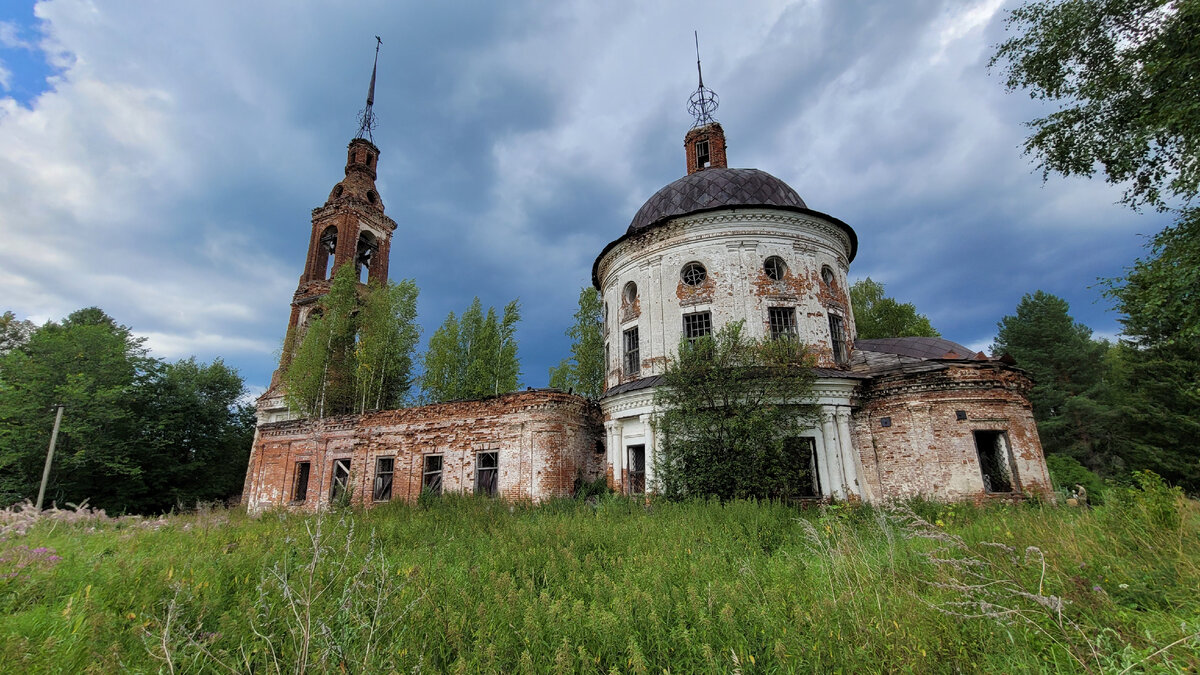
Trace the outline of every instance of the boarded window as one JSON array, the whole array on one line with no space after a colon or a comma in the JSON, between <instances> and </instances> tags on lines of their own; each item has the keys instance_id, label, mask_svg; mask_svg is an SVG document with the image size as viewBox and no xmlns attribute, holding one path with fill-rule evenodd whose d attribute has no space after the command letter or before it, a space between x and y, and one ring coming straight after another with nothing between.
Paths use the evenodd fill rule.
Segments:
<instances>
[{"instance_id":1,"label":"boarded window","mask_svg":"<svg viewBox=\"0 0 1200 675\"><path fill-rule=\"evenodd\" d=\"M423 490L431 492L435 494L441 494L443 490L443 457L440 455L427 455L424 457L423 478Z\"/></svg>"},{"instance_id":2,"label":"boarded window","mask_svg":"<svg viewBox=\"0 0 1200 675\"><path fill-rule=\"evenodd\" d=\"M829 318L832 351L835 362L839 364L844 364L848 361L848 357L845 340L843 318L838 315L830 313Z\"/></svg>"},{"instance_id":3,"label":"boarded window","mask_svg":"<svg viewBox=\"0 0 1200 675\"><path fill-rule=\"evenodd\" d=\"M683 332L684 338L690 341L702 337L710 335L712 331L711 312L697 312L699 313L688 314L683 316Z\"/></svg>"},{"instance_id":4,"label":"boarded window","mask_svg":"<svg viewBox=\"0 0 1200 675\"><path fill-rule=\"evenodd\" d=\"M350 459L347 458L334 460L332 476L330 488L330 502L337 502L348 497L350 474Z\"/></svg>"},{"instance_id":5,"label":"boarded window","mask_svg":"<svg viewBox=\"0 0 1200 675\"><path fill-rule=\"evenodd\" d=\"M1011 455L1006 436L1003 431L986 430L973 432L985 490L990 493L1004 493L1013 492L1016 483Z\"/></svg>"},{"instance_id":6,"label":"boarded window","mask_svg":"<svg viewBox=\"0 0 1200 675\"><path fill-rule=\"evenodd\" d=\"M643 494L645 491L645 445L632 445L627 447L628 457L628 486L627 493L632 495Z\"/></svg>"},{"instance_id":7,"label":"boarded window","mask_svg":"<svg viewBox=\"0 0 1200 675\"><path fill-rule=\"evenodd\" d=\"M307 500L307 492L311 466L309 462L298 462L295 467L294 488L293 486L292 500L296 502L302 502Z\"/></svg>"},{"instance_id":8,"label":"boarded window","mask_svg":"<svg viewBox=\"0 0 1200 675\"><path fill-rule=\"evenodd\" d=\"M376 462L376 468L373 492L373 499L376 501L387 501L391 499L393 487L394 465L394 458L390 457L379 457Z\"/></svg>"},{"instance_id":9,"label":"boarded window","mask_svg":"<svg viewBox=\"0 0 1200 675\"><path fill-rule=\"evenodd\" d=\"M637 327L624 331L623 337L624 349L624 367L626 375L638 375L640 371L639 331Z\"/></svg>"},{"instance_id":10,"label":"boarded window","mask_svg":"<svg viewBox=\"0 0 1200 675\"><path fill-rule=\"evenodd\" d=\"M795 313L795 309L791 307L769 307L768 312L770 335L771 339L777 339L785 337L795 338L797 331Z\"/></svg>"},{"instance_id":11,"label":"boarded window","mask_svg":"<svg viewBox=\"0 0 1200 675\"><path fill-rule=\"evenodd\" d=\"M477 453L476 468L476 483L475 490L476 494L492 497L498 495L498 451L486 451Z\"/></svg>"}]
</instances>

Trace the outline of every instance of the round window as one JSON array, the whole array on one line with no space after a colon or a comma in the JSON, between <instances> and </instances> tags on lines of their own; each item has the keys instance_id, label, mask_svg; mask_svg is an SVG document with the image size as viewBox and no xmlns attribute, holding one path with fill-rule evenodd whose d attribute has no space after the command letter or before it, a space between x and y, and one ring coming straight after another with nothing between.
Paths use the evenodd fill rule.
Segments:
<instances>
[{"instance_id":1,"label":"round window","mask_svg":"<svg viewBox=\"0 0 1200 675\"><path fill-rule=\"evenodd\" d=\"M769 256L764 263L764 272L769 279L773 281L778 281L783 280L786 274L787 268L786 264L783 259L777 256Z\"/></svg>"},{"instance_id":2,"label":"round window","mask_svg":"<svg viewBox=\"0 0 1200 675\"><path fill-rule=\"evenodd\" d=\"M625 285L623 292L623 301L627 304L633 304L637 298L637 288L635 282L630 282Z\"/></svg>"},{"instance_id":3,"label":"round window","mask_svg":"<svg viewBox=\"0 0 1200 675\"><path fill-rule=\"evenodd\" d=\"M823 281L828 285L832 285L835 279L833 271L829 266L823 266L821 272L821 276Z\"/></svg>"},{"instance_id":4,"label":"round window","mask_svg":"<svg viewBox=\"0 0 1200 675\"><path fill-rule=\"evenodd\" d=\"M707 274L705 267L700 262L690 262L683 267L681 273L681 278L684 283L689 286L699 286L705 281Z\"/></svg>"},{"instance_id":5,"label":"round window","mask_svg":"<svg viewBox=\"0 0 1200 675\"><path fill-rule=\"evenodd\" d=\"M375 204L377 200L377 194L373 191L367 191L367 197L370 204Z\"/></svg>"}]
</instances>

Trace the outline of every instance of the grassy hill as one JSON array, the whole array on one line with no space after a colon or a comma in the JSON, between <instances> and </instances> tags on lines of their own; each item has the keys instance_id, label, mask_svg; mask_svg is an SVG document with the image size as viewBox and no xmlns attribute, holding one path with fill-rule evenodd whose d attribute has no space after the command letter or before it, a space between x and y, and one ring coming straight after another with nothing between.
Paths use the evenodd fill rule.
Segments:
<instances>
[{"instance_id":1,"label":"grassy hill","mask_svg":"<svg viewBox=\"0 0 1200 675\"><path fill-rule=\"evenodd\" d=\"M7 672L742 672L1018 672L1036 670L1197 672L1200 660L1200 507L1148 476L1140 489L1110 489L1104 506L1086 509L1034 504L977 507L916 502L890 509L834 505L801 509L767 503L643 503L609 497L594 505L569 500L536 507L463 497L306 517L277 513L253 519L238 511L213 510L158 519L112 519L68 512L31 523L17 511L6 514L0 550L0 658Z\"/></svg>"}]
</instances>

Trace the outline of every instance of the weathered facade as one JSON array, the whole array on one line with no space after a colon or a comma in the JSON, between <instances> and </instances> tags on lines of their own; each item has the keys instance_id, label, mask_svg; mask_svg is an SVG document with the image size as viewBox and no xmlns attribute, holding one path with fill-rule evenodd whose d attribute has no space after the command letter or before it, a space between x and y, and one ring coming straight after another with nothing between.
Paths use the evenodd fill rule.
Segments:
<instances>
[{"instance_id":1,"label":"weathered facade","mask_svg":"<svg viewBox=\"0 0 1200 675\"><path fill-rule=\"evenodd\" d=\"M659 449L654 394L680 340L705 336L736 320L751 337L801 340L818 356L813 400L822 414L819 426L800 435L791 446L808 456L811 495L816 498L880 501L919 495L937 499L1011 499L1050 492L1050 483L1028 398L1030 379L1005 359L989 359L947 339L857 340L847 278L858 247L857 234L847 223L810 208L789 185L761 170L728 168L724 131L707 110L685 137L686 176L657 191L635 215L626 232L599 253L591 274L604 306L606 390L598 403L555 390L530 390L479 401L466 401L319 420L291 420L278 377L258 402L259 423L245 484L245 500L253 513L270 508L316 509L340 500L369 506L383 501L416 499L424 490L470 492L534 501L572 494L578 482L604 477L619 492L635 494L655 491L654 458ZM326 291L334 269L347 263L358 266L361 280L387 278L388 245L396 224L386 217L374 183L379 150L361 136L350 143L345 178L314 213L309 253L293 302L289 331L300 331Z\"/></svg>"}]
</instances>

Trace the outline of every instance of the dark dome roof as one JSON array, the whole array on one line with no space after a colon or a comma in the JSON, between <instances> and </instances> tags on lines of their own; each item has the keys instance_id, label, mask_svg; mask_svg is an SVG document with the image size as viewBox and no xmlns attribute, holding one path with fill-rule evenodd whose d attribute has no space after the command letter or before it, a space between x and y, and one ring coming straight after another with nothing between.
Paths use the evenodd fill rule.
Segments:
<instances>
[{"instance_id":1,"label":"dark dome roof","mask_svg":"<svg viewBox=\"0 0 1200 675\"><path fill-rule=\"evenodd\" d=\"M897 355L921 359L975 359L977 352L958 343L942 338L920 337L902 337L898 338L864 339L855 340L853 347L857 350Z\"/></svg>"},{"instance_id":2,"label":"dark dome roof","mask_svg":"<svg viewBox=\"0 0 1200 675\"><path fill-rule=\"evenodd\" d=\"M654 194L637 212L628 229L629 234L651 227L668 219L696 212L727 207L753 207L760 206L807 209L805 203L795 191L783 181L763 171L755 169L710 168L686 176L667 185Z\"/></svg>"}]
</instances>

